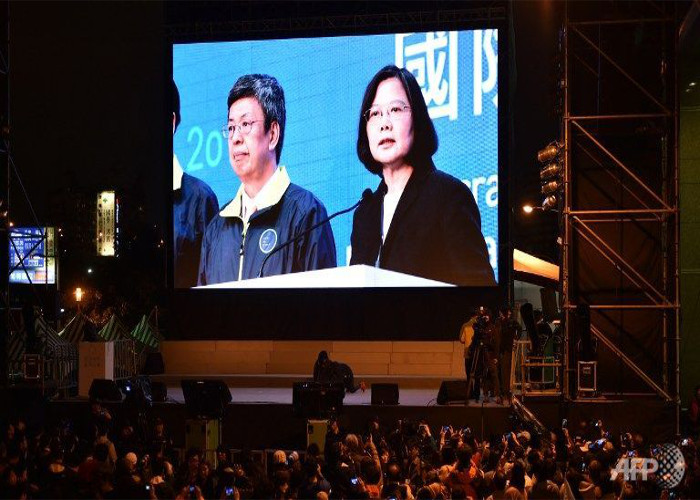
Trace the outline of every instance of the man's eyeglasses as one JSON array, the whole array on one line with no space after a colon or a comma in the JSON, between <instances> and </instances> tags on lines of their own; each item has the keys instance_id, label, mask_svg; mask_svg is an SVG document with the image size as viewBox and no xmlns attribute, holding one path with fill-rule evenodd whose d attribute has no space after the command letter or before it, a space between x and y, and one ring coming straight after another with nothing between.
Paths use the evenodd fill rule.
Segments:
<instances>
[{"instance_id":1,"label":"man's eyeglasses","mask_svg":"<svg viewBox=\"0 0 700 500\"><path fill-rule=\"evenodd\" d=\"M263 120L252 120L250 121L244 121L239 124L229 124L223 127L221 132L224 138L229 139L234 135L236 129L238 129L241 135L246 135L250 133L252 129L253 124Z\"/></svg>"},{"instance_id":2,"label":"man's eyeglasses","mask_svg":"<svg viewBox=\"0 0 700 500\"><path fill-rule=\"evenodd\" d=\"M402 101L392 101L387 107L377 106L373 106L366 110L363 115L369 124L373 124L377 123L386 115L393 121L401 120L410 115L411 107Z\"/></svg>"}]
</instances>

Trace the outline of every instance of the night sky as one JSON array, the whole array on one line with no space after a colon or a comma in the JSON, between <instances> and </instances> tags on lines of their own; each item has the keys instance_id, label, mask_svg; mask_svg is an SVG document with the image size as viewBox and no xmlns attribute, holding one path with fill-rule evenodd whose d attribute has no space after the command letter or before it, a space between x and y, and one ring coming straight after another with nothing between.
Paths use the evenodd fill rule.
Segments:
<instances>
[{"instance_id":1,"label":"night sky","mask_svg":"<svg viewBox=\"0 0 700 500\"><path fill-rule=\"evenodd\" d=\"M10 51L10 113L12 154L41 223L59 224L63 221L53 220L47 202L49 194L72 186L95 192L104 188L122 189L143 186L146 193L143 202L154 221L162 220L165 205L164 166L167 136L162 127L164 114L163 91L165 52L163 8L159 2L124 3L85 2L69 3L12 2L10 9L11 46ZM13 217L17 223L28 223L26 205L13 183Z\"/></svg>"}]
</instances>

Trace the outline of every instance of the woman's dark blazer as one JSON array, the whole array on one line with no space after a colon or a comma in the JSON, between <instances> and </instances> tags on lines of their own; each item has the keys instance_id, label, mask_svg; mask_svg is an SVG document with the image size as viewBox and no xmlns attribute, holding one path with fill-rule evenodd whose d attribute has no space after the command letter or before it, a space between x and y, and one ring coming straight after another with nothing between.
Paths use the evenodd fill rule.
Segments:
<instances>
[{"instance_id":1,"label":"woman's dark blazer","mask_svg":"<svg viewBox=\"0 0 700 500\"><path fill-rule=\"evenodd\" d=\"M352 249L351 264L375 265L379 255L379 267L385 269L455 284L473 286L495 285L493 270L489 262L485 241L481 231L480 215L475 201L469 188L456 178L438 170L431 164L428 168L414 171L406 186L398 204L383 245L381 239L381 226L383 198L387 188L383 179L376 191L361 203L354 215L351 239Z\"/></svg>"}]
</instances>

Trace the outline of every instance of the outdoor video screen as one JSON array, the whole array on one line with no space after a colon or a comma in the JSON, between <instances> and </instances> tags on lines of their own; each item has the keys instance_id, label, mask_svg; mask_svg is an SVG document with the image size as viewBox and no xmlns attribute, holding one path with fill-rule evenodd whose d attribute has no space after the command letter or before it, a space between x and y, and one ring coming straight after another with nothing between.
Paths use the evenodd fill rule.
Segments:
<instances>
[{"instance_id":1,"label":"outdoor video screen","mask_svg":"<svg viewBox=\"0 0 700 500\"><path fill-rule=\"evenodd\" d=\"M17 227L10 230L9 249L9 282L25 284L56 284L55 231L53 227L44 228L36 227Z\"/></svg>"},{"instance_id":2,"label":"outdoor video screen","mask_svg":"<svg viewBox=\"0 0 700 500\"><path fill-rule=\"evenodd\" d=\"M173 45L173 281L176 288L317 288L494 286L498 283L499 206L498 29L481 29L473 30L183 44ZM324 222L328 217L361 201L360 207Z\"/></svg>"}]
</instances>

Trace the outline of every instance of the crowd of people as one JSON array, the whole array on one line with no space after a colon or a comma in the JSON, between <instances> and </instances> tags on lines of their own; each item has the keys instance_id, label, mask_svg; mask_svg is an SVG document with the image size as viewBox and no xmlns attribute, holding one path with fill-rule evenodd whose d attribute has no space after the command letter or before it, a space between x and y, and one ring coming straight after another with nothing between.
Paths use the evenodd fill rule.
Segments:
<instances>
[{"instance_id":1,"label":"crowd of people","mask_svg":"<svg viewBox=\"0 0 700 500\"><path fill-rule=\"evenodd\" d=\"M265 462L246 450L233 454L225 445L216 449L216 460L208 461L204 450L190 449L178 454L161 418L148 423L114 416L97 402L93 402L89 418L80 423L65 420L30 431L22 418L5 424L0 445L0 498L148 498L152 499L343 498L422 499L470 498L511 499L542 498L561 499L700 498L700 470L696 445L692 438L677 442L686 463L683 479L672 491L662 490L654 475L623 474L617 464L622 457L651 457L655 445L636 432L613 437L601 421L587 421L546 432L514 417L511 431L484 439L469 428L455 428L449 425L433 428L425 421L400 420L392 424L374 418L362 429L346 429L336 420L329 420L324 447L312 443L307 449L289 453L278 450Z\"/></svg>"}]
</instances>

